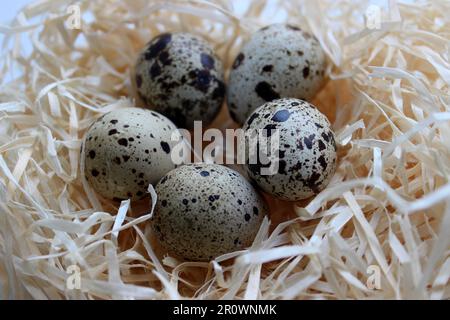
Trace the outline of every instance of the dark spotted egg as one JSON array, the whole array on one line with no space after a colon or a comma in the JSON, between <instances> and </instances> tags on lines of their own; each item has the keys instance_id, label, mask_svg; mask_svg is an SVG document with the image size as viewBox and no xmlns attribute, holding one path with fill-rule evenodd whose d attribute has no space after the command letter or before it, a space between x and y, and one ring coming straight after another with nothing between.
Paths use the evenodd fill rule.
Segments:
<instances>
[{"instance_id":1,"label":"dark spotted egg","mask_svg":"<svg viewBox=\"0 0 450 320\"><path fill-rule=\"evenodd\" d=\"M183 166L171 171L156 185L155 190L158 196L152 226L161 244L172 253L189 260L208 261L222 254L242 249L251 245L268 210L266 203L248 181L238 173L226 167L214 164L194 164Z\"/></svg>"},{"instance_id":2,"label":"dark spotted egg","mask_svg":"<svg viewBox=\"0 0 450 320\"><path fill-rule=\"evenodd\" d=\"M284 24L274 24L257 31L244 46L236 58L230 74L227 96L228 108L233 119L241 125L253 111L264 103L280 98L293 97L308 100L312 98L324 84L326 64L326 57L317 39L309 33L295 26Z\"/></svg>"},{"instance_id":3,"label":"dark spotted egg","mask_svg":"<svg viewBox=\"0 0 450 320\"><path fill-rule=\"evenodd\" d=\"M294 98L283 98L265 104L253 112L244 124L243 129L250 134L251 130L269 138L265 140L259 139L255 148L261 155L261 143L268 144L271 138L279 136L278 151L274 161L278 158L277 166L263 158L253 156L254 161L248 156L246 166L248 174L258 185L263 190L283 200L296 201L307 198L321 191L327 186L335 172L337 159L335 137L327 118L310 103ZM250 156L252 150L247 142L246 146ZM267 168L266 173L261 169ZM271 167L278 170L269 170ZM277 143L275 138L273 143Z\"/></svg>"},{"instance_id":4,"label":"dark spotted egg","mask_svg":"<svg viewBox=\"0 0 450 320\"><path fill-rule=\"evenodd\" d=\"M212 122L219 112L223 102L225 94L224 76L222 62L215 54L211 45L200 37L187 33L166 33L158 36L151 41L139 56L135 70L135 77L138 94L146 105L165 115L181 128L192 129L195 120L203 121L204 127Z\"/></svg>"},{"instance_id":5,"label":"dark spotted egg","mask_svg":"<svg viewBox=\"0 0 450 320\"><path fill-rule=\"evenodd\" d=\"M176 126L168 119L162 115L153 111L137 108L125 108L112 111L99 118L89 129L84 139L85 163L85 176L92 187L103 197L116 200L129 199L137 200L144 197L150 183L154 184L168 172L176 167L171 159L171 148L179 142L170 140L172 133L177 130Z\"/></svg>"}]
</instances>

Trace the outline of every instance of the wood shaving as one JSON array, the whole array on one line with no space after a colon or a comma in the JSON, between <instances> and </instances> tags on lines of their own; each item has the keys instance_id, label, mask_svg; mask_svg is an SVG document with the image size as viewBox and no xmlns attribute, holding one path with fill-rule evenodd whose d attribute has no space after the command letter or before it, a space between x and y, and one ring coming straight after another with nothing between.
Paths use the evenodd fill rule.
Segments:
<instances>
[{"instance_id":1,"label":"wood shaving","mask_svg":"<svg viewBox=\"0 0 450 320\"><path fill-rule=\"evenodd\" d=\"M382 8L380 28L369 28L364 19L370 2L347 0L294 1L270 0L252 1L240 14L230 1L214 0L121 0L78 0L82 14L81 29L70 29L68 25L70 0L40 0L23 8L10 26L0 26L4 39L0 69L0 299L388 299L450 299L450 293L450 125L450 2L443 0L424 0L412 3L389 1L390 9ZM141 104L136 98L132 76L134 63L140 50L151 38L164 31L182 30L202 35L213 44L228 71L243 42L257 29L274 21L294 23L312 32L319 40L329 59L329 82L313 102L332 122L338 137L339 159L337 172L329 186L313 199L292 204L267 197L271 211L250 248L220 256L210 263L182 262L164 252L154 239L148 226L154 207L147 201L135 204L125 200L118 206L97 197L83 177L81 142L85 131L95 119L111 110ZM71 265L80 271L80 289L69 287ZM223 130L231 123L225 108L213 125ZM149 185L150 199L157 200L153 187ZM27 53L25 42L32 46Z\"/></svg>"}]
</instances>

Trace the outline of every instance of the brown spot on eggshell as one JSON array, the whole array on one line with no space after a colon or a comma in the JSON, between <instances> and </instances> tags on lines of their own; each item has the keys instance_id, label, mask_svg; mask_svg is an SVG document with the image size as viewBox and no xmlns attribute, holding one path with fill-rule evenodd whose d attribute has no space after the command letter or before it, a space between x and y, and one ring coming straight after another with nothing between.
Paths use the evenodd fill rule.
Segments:
<instances>
[{"instance_id":1,"label":"brown spot on eggshell","mask_svg":"<svg viewBox=\"0 0 450 320\"><path fill-rule=\"evenodd\" d=\"M262 81L257 84L255 88L255 91L259 97L260 97L266 101L271 101L280 98L280 96L273 88L270 84L264 81Z\"/></svg>"},{"instance_id":2,"label":"brown spot on eggshell","mask_svg":"<svg viewBox=\"0 0 450 320\"><path fill-rule=\"evenodd\" d=\"M243 53L239 53L236 58L233 64L232 68L235 69L236 69L241 65L245 58L245 55Z\"/></svg>"},{"instance_id":3,"label":"brown spot on eggshell","mask_svg":"<svg viewBox=\"0 0 450 320\"><path fill-rule=\"evenodd\" d=\"M308 78L310 70L308 66L304 67L302 71L303 77L304 78L306 78L304 79Z\"/></svg>"},{"instance_id":4,"label":"brown spot on eggshell","mask_svg":"<svg viewBox=\"0 0 450 320\"><path fill-rule=\"evenodd\" d=\"M117 141L119 145L126 146L124 147L128 146L128 140L126 138L122 138Z\"/></svg>"}]
</instances>

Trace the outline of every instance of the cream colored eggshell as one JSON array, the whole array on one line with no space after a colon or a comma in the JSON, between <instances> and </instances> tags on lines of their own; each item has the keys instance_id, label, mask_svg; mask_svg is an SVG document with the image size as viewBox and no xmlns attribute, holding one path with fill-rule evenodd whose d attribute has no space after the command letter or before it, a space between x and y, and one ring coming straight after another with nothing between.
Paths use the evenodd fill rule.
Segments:
<instances>
[{"instance_id":1,"label":"cream colored eggshell","mask_svg":"<svg viewBox=\"0 0 450 320\"><path fill-rule=\"evenodd\" d=\"M205 126L212 122L219 112L225 97L224 73L221 60L216 56L211 45L202 38L193 34L179 32L175 33L165 33L158 36L149 43L139 56L136 66L136 83L139 96L148 106L168 117L180 128L192 129L195 120L202 121Z\"/></svg>"},{"instance_id":2,"label":"cream colored eggshell","mask_svg":"<svg viewBox=\"0 0 450 320\"><path fill-rule=\"evenodd\" d=\"M222 254L242 249L251 245L268 210L267 206L264 200L246 179L238 173L224 166L213 164L195 164L183 166L171 171L159 182L155 188L158 198L152 226L161 244L175 254L189 260L210 260Z\"/></svg>"},{"instance_id":3,"label":"cream colored eggshell","mask_svg":"<svg viewBox=\"0 0 450 320\"><path fill-rule=\"evenodd\" d=\"M274 24L261 29L255 33L245 45L237 56L230 73L227 98L230 115L241 125L255 109L265 103L279 98L292 97L308 100L315 96L324 83L326 64L325 54L316 38L309 33L291 25L283 24Z\"/></svg>"},{"instance_id":4,"label":"cream colored eggshell","mask_svg":"<svg viewBox=\"0 0 450 320\"><path fill-rule=\"evenodd\" d=\"M176 126L164 116L153 111L137 108L125 108L110 112L101 117L89 128L84 141L85 153L85 174L88 181L97 192L106 198L118 200L130 198L134 200L141 198L145 195L149 183L155 184L165 174L176 167L171 158L171 150L177 142L171 140L172 133L177 130Z\"/></svg>"},{"instance_id":5,"label":"cream colored eggshell","mask_svg":"<svg viewBox=\"0 0 450 320\"><path fill-rule=\"evenodd\" d=\"M291 98L283 98L265 104L253 112L242 128L246 130L277 130L279 134L279 154L278 171L274 174L262 174L261 166L257 164L250 164L248 160L246 166L249 175L263 190L283 200L295 201L307 198L324 189L328 184L335 172L337 159L335 137L329 121L322 113L311 104L302 100Z\"/></svg>"}]
</instances>

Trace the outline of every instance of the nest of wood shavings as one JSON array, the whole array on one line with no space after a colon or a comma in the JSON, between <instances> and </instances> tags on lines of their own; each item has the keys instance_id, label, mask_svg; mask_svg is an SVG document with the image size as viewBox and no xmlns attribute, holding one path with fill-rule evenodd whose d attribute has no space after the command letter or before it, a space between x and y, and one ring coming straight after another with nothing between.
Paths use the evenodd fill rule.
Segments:
<instances>
[{"instance_id":1,"label":"nest of wood shavings","mask_svg":"<svg viewBox=\"0 0 450 320\"><path fill-rule=\"evenodd\" d=\"M369 2L348 0L344 1L252 1L244 12L237 12L230 1L85 0L76 2L81 6L82 20L81 29L68 29L70 0L40 0L26 7L9 27L0 27L5 39L2 50L0 106L0 299L164 299L169 298L224 299L446 299L450 298L449 276L450 206L450 61L450 5L448 1L429 0L411 4L391 3L390 10L381 9L381 28L369 29L363 19ZM271 209L270 219L264 222L252 246L246 250L221 256L209 263L183 262L169 256L157 246L148 228L150 200L138 204L106 202L96 197L80 173L80 146L85 131L96 118L113 109L137 105L131 76L137 55L146 42L161 32L181 30L200 34L213 43L228 70L242 43L255 30L274 21L288 21L314 33L326 52L330 62L328 84L313 102L330 118L337 133L339 148L338 170L330 185L313 199L297 203L287 203L268 198ZM81 273L80 291L67 285L74 265ZM222 129L234 126L224 109L213 125ZM24 47L27 42L32 52L26 55Z\"/></svg>"}]
</instances>

